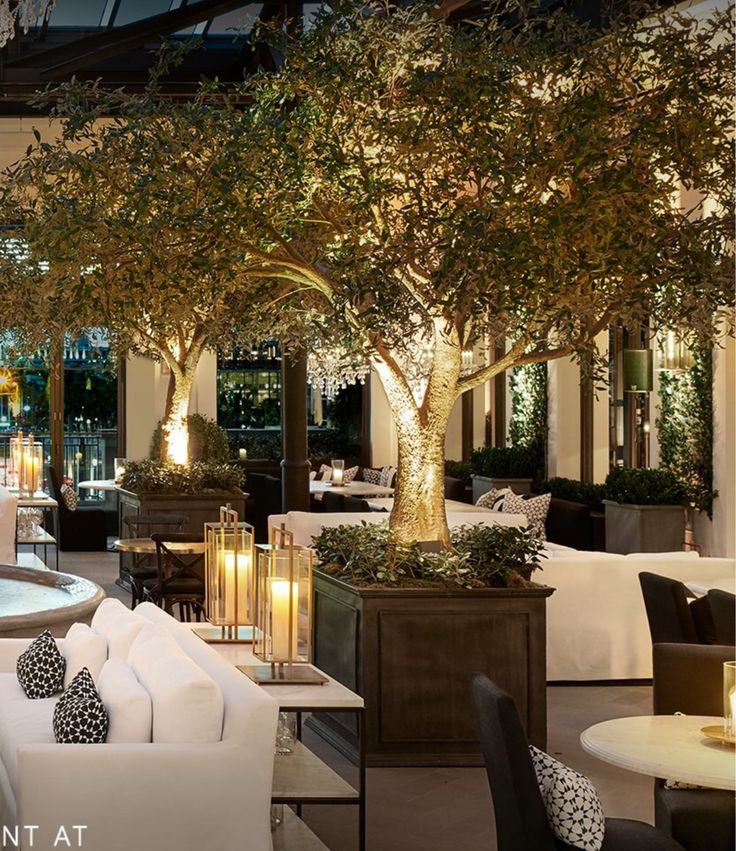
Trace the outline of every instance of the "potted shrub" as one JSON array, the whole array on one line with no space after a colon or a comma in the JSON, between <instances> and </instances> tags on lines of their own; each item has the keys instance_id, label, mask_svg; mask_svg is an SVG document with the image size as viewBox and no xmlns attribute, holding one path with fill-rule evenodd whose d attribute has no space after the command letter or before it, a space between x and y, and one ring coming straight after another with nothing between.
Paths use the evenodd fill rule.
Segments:
<instances>
[{"instance_id":1,"label":"potted shrub","mask_svg":"<svg viewBox=\"0 0 736 851\"><path fill-rule=\"evenodd\" d=\"M471 526L452 530L453 551L426 552L417 544L391 544L387 523L325 528L315 541L317 560L314 577L314 663L328 674L365 697L366 765L469 765L482 763L468 685L469 673L482 670L514 696L531 741L543 748L546 740L546 599L554 589L532 583L529 578L538 566L539 541L529 530L494 526ZM311 722L319 732L352 758L358 753L357 730L345 714L319 713Z\"/></svg>"},{"instance_id":2,"label":"potted shrub","mask_svg":"<svg viewBox=\"0 0 736 851\"><path fill-rule=\"evenodd\" d=\"M498 489L508 487L518 494L530 493L532 481L536 472L534 454L526 447L519 446L511 447L494 447L486 446L475 450L471 453L470 462L472 473L473 503L475 503L481 495L494 488Z\"/></svg>"},{"instance_id":3,"label":"potted shrub","mask_svg":"<svg viewBox=\"0 0 736 851\"><path fill-rule=\"evenodd\" d=\"M607 551L616 553L677 551L683 548L685 529L685 507L687 503L687 488L671 471L660 469L637 469L613 468L606 479L605 519Z\"/></svg>"}]
</instances>

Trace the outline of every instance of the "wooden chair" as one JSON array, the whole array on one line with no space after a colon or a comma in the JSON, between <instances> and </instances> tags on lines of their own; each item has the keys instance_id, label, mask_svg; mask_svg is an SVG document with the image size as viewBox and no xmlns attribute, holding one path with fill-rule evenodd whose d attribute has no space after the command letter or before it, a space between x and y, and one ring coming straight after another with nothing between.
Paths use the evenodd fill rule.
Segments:
<instances>
[{"instance_id":1,"label":"wooden chair","mask_svg":"<svg viewBox=\"0 0 736 851\"><path fill-rule=\"evenodd\" d=\"M147 580L144 584L146 598L173 615L174 606L179 607L179 619L186 621L194 620L199 621L205 613L205 599L204 552L189 554L183 554L173 551L170 545L176 543L203 543L204 539L202 534L184 532L154 533L150 537L156 542L157 558L157 574L155 579Z\"/></svg>"},{"instance_id":2,"label":"wooden chair","mask_svg":"<svg viewBox=\"0 0 736 851\"><path fill-rule=\"evenodd\" d=\"M131 515L124 518L124 523L127 530L127 538L151 538L153 534L160 532L175 533L181 532L189 519L186 515L159 513ZM145 599L145 593L144 582L157 578L157 565L155 556L137 553L132 553L132 566L129 571L131 587L131 609Z\"/></svg>"}]
</instances>

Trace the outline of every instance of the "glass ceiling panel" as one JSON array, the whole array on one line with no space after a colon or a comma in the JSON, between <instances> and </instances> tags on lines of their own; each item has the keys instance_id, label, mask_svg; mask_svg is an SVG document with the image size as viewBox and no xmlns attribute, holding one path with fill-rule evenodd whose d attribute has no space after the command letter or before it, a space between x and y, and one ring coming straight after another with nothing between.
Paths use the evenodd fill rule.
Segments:
<instances>
[{"instance_id":1,"label":"glass ceiling panel","mask_svg":"<svg viewBox=\"0 0 736 851\"><path fill-rule=\"evenodd\" d=\"M58 0L49 17L49 27L96 27L100 26L102 15L106 5L106 0Z\"/></svg>"},{"instance_id":2,"label":"glass ceiling panel","mask_svg":"<svg viewBox=\"0 0 736 851\"><path fill-rule=\"evenodd\" d=\"M172 4L170 0L121 0L118 10L113 22L113 26L120 26L160 14L169 10Z\"/></svg>"},{"instance_id":3,"label":"glass ceiling panel","mask_svg":"<svg viewBox=\"0 0 736 851\"><path fill-rule=\"evenodd\" d=\"M221 15L214 18L210 26L207 31L207 35L229 35L233 37L237 35L238 30L241 30L243 34L247 34L251 30L256 19L263 8L263 4L259 3L252 3L243 7Z\"/></svg>"}]
</instances>

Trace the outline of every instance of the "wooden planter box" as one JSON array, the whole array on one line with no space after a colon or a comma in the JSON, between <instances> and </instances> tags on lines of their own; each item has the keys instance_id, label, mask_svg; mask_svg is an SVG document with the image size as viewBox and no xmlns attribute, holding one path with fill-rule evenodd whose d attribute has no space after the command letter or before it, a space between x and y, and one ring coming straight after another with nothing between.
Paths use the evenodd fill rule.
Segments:
<instances>
[{"instance_id":1,"label":"wooden planter box","mask_svg":"<svg viewBox=\"0 0 736 851\"><path fill-rule=\"evenodd\" d=\"M219 520L219 507L228 503L244 518L246 497L245 493L236 494L228 493L195 495L175 494L139 494L119 489L118 510L120 537L128 537L127 528L124 522L126 517L141 514L180 514L189 517L189 522L183 527L183 531L202 533L204 523ZM131 553L120 553L119 584L129 588L129 579L128 574L132 558Z\"/></svg>"},{"instance_id":2,"label":"wooden planter box","mask_svg":"<svg viewBox=\"0 0 736 851\"><path fill-rule=\"evenodd\" d=\"M480 496L495 488L500 489L508 487L517 494L524 494L531 493L532 478L520 478L516 479L512 478L490 477L475 475L472 478L472 500L474 505Z\"/></svg>"},{"instance_id":3,"label":"wooden planter box","mask_svg":"<svg viewBox=\"0 0 736 851\"><path fill-rule=\"evenodd\" d=\"M359 589L316 570L314 576L314 664L365 698L366 764L370 766L483 765L469 685L470 673L482 671L513 696L531 743L543 749L546 745L546 599L555 589L543 586L521 589L446 590L442 589ZM349 757L357 761L358 743L353 715L321 713L312 717L310 724Z\"/></svg>"},{"instance_id":4,"label":"wooden planter box","mask_svg":"<svg viewBox=\"0 0 736 851\"><path fill-rule=\"evenodd\" d=\"M604 500L605 514L605 538L607 552L624 554L642 552L672 552L682 550L685 537L685 509L681 506L637 505Z\"/></svg>"}]
</instances>

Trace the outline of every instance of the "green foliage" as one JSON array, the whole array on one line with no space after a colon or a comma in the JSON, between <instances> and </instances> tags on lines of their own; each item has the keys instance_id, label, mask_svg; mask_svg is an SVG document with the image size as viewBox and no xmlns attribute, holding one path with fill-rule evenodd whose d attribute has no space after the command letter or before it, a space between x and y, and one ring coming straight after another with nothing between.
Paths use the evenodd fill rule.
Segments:
<instances>
[{"instance_id":1,"label":"green foliage","mask_svg":"<svg viewBox=\"0 0 736 851\"><path fill-rule=\"evenodd\" d=\"M590 483L562 477L555 477L544 481L534 489L540 493L551 493L553 497L580 503L586 505L595 511L603 511L603 500L606 496L606 489L604 485Z\"/></svg>"},{"instance_id":2,"label":"green foliage","mask_svg":"<svg viewBox=\"0 0 736 851\"><path fill-rule=\"evenodd\" d=\"M530 530L501 526L464 526L454 530L452 536L453 550L436 553L423 552L416 543L403 544L390 541L387 524L369 524L364 522L360 525L326 528L313 540L319 565L328 572L357 585L383 584L394 585L457 585L468 588L481 587L506 587L525 584L539 565L540 541Z\"/></svg>"},{"instance_id":3,"label":"green foliage","mask_svg":"<svg viewBox=\"0 0 736 851\"><path fill-rule=\"evenodd\" d=\"M151 460L145 460L138 462L128 462L121 486L125 489L136 493L173 494L239 493L245 479L244 472L236 466L223 463L195 462L188 465L178 465Z\"/></svg>"},{"instance_id":4,"label":"green foliage","mask_svg":"<svg viewBox=\"0 0 736 851\"><path fill-rule=\"evenodd\" d=\"M661 373L659 387L660 411L657 423L661 462L661 466L669 470L685 483L688 489L688 500L697 508L712 517L713 498L717 495L713 490L713 411L712 388L712 355L710 350L696 349L693 354L693 365L686 371L679 373L665 371Z\"/></svg>"},{"instance_id":5,"label":"green foliage","mask_svg":"<svg viewBox=\"0 0 736 851\"><path fill-rule=\"evenodd\" d=\"M605 484L605 498L616 502L643 505L686 505L688 501L688 490L672 471L665 469L628 468L616 467L609 472Z\"/></svg>"},{"instance_id":6,"label":"green foliage","mask_svg":"<svg viewBox=\"0 0 736 851\"><path fill-rule=\"evenodd\" d=\"M536 468L544 471L546 463L547 433L548 429L547 414L547 363L536 363L512 369L509 374L509 388L511 399L511 418L509 428L509 439L512 446L522 446L528 448L536 457Z\"/></svg>"},{"instance_id":7,"label":"green foliage","mask_svg":"<svg viewBox=\"0 0 736 851\"><path fill-rule=\"evenodd\" d=\"M445 476L456 478L464 482L466 485L471 483L472 470L470 462L459 461L455 460L445 460Z\"/></svg>"},{"instance_id":8,"label":"green foliage","mask_svg":"<svg viewBox=\"0 0 736 851\"><path fill-rule=\"evenodd\" d=\"M230 458L230 451L228 433L218 425L216 421L203 415L195 413L190 415L185 418L188 428L189 436L189 458L191 462L201 461L214 463L225 462ZM149 457L155 460L160 458L162 433L160 422L153 433Z\"/></svg>"},{"instance_id":9,"label":"green foliage","mask_svg":"<svg viewBox=\"0 0 736 851\"><path fill-rule=\"evenodd\" d=\"M501 447L491 447L487 446L473 450L470 459L470 466L474 475L501 478L534 478L538 471L538 460L537 453L533 450L523 446Z\"/></svg>"}]
</instances>

